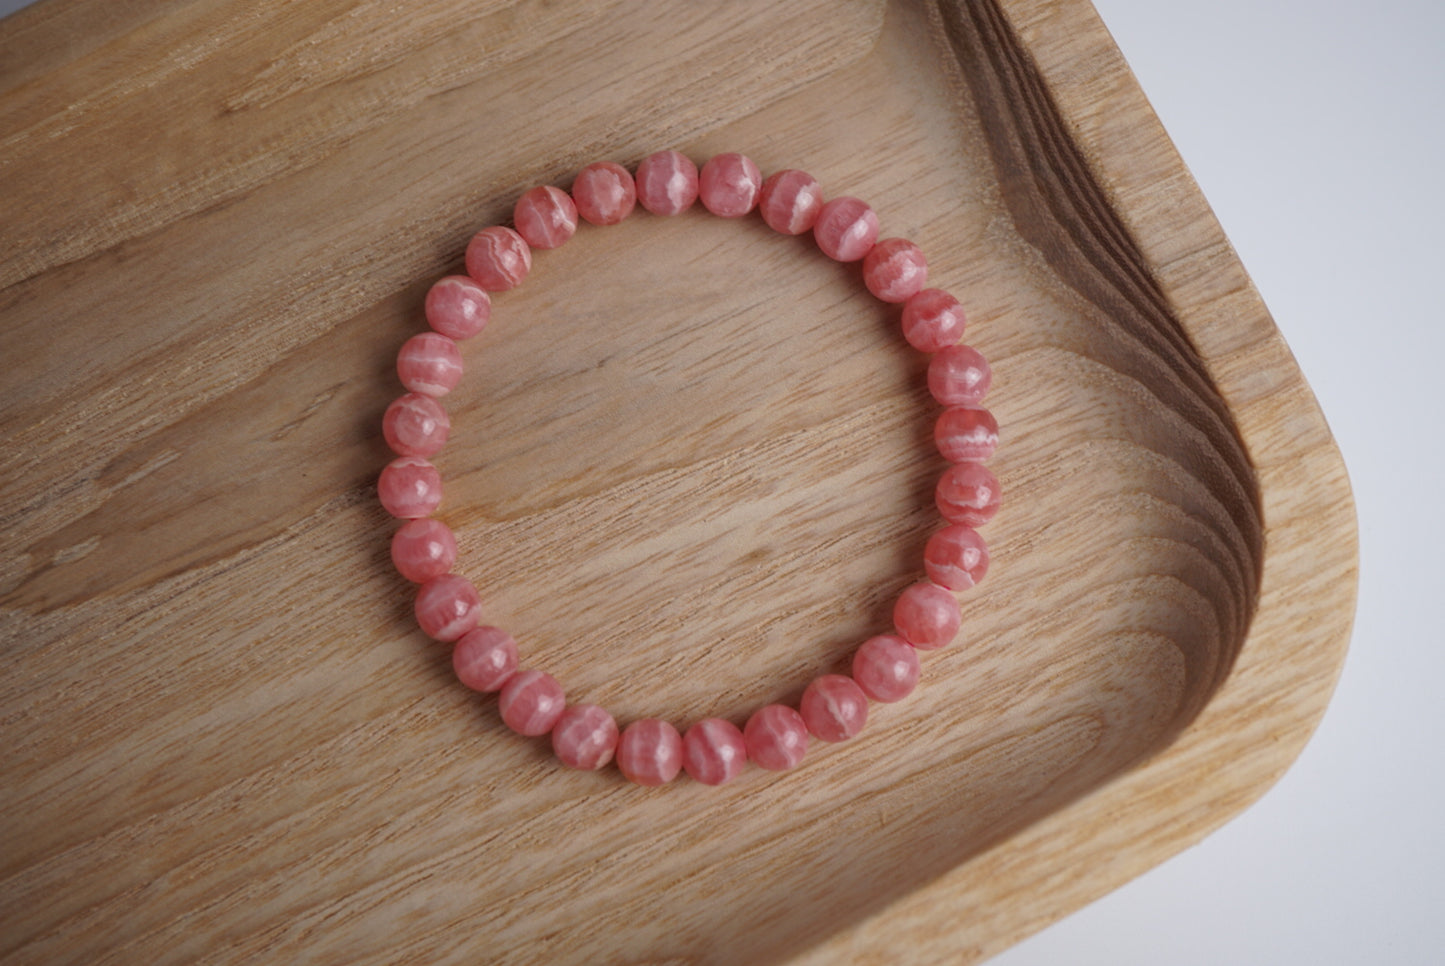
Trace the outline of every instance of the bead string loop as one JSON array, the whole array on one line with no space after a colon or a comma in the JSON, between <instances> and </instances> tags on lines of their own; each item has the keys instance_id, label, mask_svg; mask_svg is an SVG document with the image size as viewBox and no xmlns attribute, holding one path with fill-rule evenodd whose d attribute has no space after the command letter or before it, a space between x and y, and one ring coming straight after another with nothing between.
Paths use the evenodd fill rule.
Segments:
<instances>
[{"instance_id":1,"label":"bead string loop","mask_svg":"<svg viewBox=\"0 0 1445 966\"><path fill-rule=\"evenodd\" d=\"M976 528L988 522L999 508L999 483L984 464L998 447L998 422L981 404L991 382L991 368L978 350L960 343L966 324L963 307L949 292L927 286L928 265L920 248L904 238L879 238L879 217L864 201L846 196L825 200L818 180L799 170L780 170L764 180L756 163L740 153L718 154L699 168L679 151L661 151L642 160L634 174L615 162L597 162L578 171L569 193L551 185L534 186L516 200L511 226L489 226L472 237L465 254L465 274L440 278L425 296L425 315L431 330L407 339L397 357L397 374L407 392L389 405L383 418L383 436L397 457L381 471L377 491L385 511L405 521L392 537L391 558L402 577L418 585L414 613L423 632L453 646L453 666L460 683L479 692L497 692L502 721L521 736L549 736L557 759L573 769L596 770L615 760L626 779L643 786L664 785L684 770L698 782L717 786L738 777L747 762L779 772L802 762L811 739L840 743L858 734L867 721L869 701L898 702L913 692L920 675L919 653L948 646L960 630L961 615L956 593L975 586L988 571L989 550ZM562 686L544 671L520 667L517 643L504 629L483 625L480 595L470 580L453 572L458 550L453 532L433 515L443 499L440 473L430 461L447 443L451 422L440 400L460 383L464 362L458 342L477 336L491 320L492 296L520 286L532 268L533 251L558 248L574 235L581 220L597 227L618 224L639 204L654 216L680 215L700 199L709 213L739 219L757 210L769 228L794 236L811 231L820 250L837 262L861 262L864 285L875 298L901 307L901 331L908 344L931 356L927 377L930 393L944 408L935 425L935 445L950 465L936 487L936 504L947 525L929 538L922 557L927 579L905 588L893 609L894 632L868 638L854 654L850 674L824 674L807 685L797 708L772 703L753 713L742 730L722 718L703 719L681 733L664 719L640 719L620 731L614 717L596 704L568 704Z\"/></svg>"}]
</instances>

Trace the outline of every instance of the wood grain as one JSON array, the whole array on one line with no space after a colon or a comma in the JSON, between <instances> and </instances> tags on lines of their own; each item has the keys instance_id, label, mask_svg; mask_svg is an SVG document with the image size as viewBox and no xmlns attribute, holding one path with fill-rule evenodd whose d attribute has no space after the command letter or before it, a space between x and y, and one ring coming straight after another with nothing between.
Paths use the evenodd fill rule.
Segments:
<instances>
[{"instance_id":1,"label":"wood grain","mask_svg":"<svg viewBox=\"0 0 1445 966\"><path fill-rule=\"evenodd\" d=\"M0 958L9 963L354 962L656 963L957 962L984 957L1195 841L1255 798L1292 760L1327 703L1354 609L1354 523L1345 472L1315 403L1249 281L1091 9L1080 0L731 4L727 18L698 19L689 3L162 1L114 5L54 0L0 22L0 355L11 362L0 377L0 626L8 673L0 683ZM420 325L420 300L478 227L503 219L519 191L603 157L627 162L672 145L695 156L744 149L766 169L807 166L830 192L861 195L929 253L934 282L965 297L973 342L994 361L1006 511L988 528L995 566L965 604L965 635L925 661L923 687L902 706L876 706L861 738L813 751L796 773L641 791L614 775L567 774L451 680L448 654L415 631L373 491L395 348ZM530 661L620 717L743 717L848 661L855 643L885 627L892 595L916 577L938 470L922 366L856 275L760 224L692 214L584 230L498 305L452 398L444 512L493 620L515 631Z\"/></svg>"}]
</instances>

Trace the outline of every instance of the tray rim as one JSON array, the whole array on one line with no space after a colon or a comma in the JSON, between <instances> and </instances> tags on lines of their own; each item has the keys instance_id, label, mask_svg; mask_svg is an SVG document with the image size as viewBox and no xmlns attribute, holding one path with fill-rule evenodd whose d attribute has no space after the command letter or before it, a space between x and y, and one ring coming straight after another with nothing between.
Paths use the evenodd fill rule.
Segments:
<instances>
[{"instance_id":1,"label":"tray rim","mask_svg":"<svg viewBox=\"0 0 1445 966\"><path fill-rule=\"evenodd\" d=\"M1126 228L1175 318L1190 339L1234 418L1258 477L1265 533L1258 606L1234 664L1195 718L1153 755L792 960L799 963L899 961L898 935L910 936L909 962L976 961L991 956L1112 891L1206 837L1258 800L1296 760L1325 713L1344 664L1353 622L1358 581L1358 527L1347 470L1315 396L1217 219L1090 0L935 0L940 5L995 7L1029 58L1086 166ZM1331 578L1332 606L1310 611L1310 635L1304 636L1285 563L1304 555ZM1175 226L1149 216L1164 172ZM1267 411L1280 392L1288 393L1288 423ZM1301 482L1290 466L1306 456L1313 471ZM1202 278L1191 272L1202 259L1214 273ZM1137 164L1141 151L1154 163Z\"/></svg>"}]
</instances>

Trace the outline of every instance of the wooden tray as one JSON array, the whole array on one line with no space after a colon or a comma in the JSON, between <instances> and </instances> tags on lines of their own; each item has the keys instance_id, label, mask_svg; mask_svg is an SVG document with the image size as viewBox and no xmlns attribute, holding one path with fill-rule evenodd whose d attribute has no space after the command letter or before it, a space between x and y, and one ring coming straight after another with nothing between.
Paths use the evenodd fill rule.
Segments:
<instances>
[{"instance_id":1,"label":"wooden tray","mask_svg":"<svg viewBox=\"0 0 1445 966\"><path fill-rule=\"evenodd\" d=\"M741 0L707 15L694 3L395 0L47 0L0 23L0 429L3 433L0 953L6 963L899 963L982 959L1196 841L1258 796L1293 759L1325 707L1347 641L1355 584L1355 527L1345 471L1315 402L1239 263L1092 10L1081 0L946 0L941 4ZM995 362L1005 510L987 531L996 558L955 647L927 655L921 690L902 705L874 706L866 733L777 776L755 770L721 790L682 780L657 791L563 769L450 679L448 654L415 631L373 491L395 348L420 326L423 292L526 186L673 145L700 159L723 149L814 172L830 194L858 194L930 254L934 282L966 298L973 342ZM916 576L937 472L922 360L847 269L761 226L693 213L668 221L643 214L548 253L467 350L468 379L449 402L456 433L442 460L462 564L533 663L627 719L745 715L845 662L857 641L886 628L891 597Z\"/></svg>"}]
</instances>

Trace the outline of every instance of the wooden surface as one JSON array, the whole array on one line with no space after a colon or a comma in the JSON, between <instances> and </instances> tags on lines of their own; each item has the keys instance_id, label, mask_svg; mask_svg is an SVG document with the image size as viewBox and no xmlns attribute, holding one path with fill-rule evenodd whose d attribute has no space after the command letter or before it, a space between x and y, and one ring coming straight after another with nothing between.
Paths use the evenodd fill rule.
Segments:
<instances>
[{"instance_id":1,"label":"wooden surface","mask_svg":"<svg viewBox=\"0 0 1445 966\"><path fill-rule=\"evenodd\" d=\"M1082 0L736 3L709 21L689 3L45 1L0 23L0 528L0 723L0 959L7 963L832 963L962 962L994 952L1197 840L1259 795L1291 761L1324 709L1347 641L1355 584L1354 520L1345 473L1318 409L1255 292L1093 12ZM877 207L886 233L914 237L972 313L969 339L993 360L1005 510L987 530L995 560L954 648L927 655L921 691L900 706L874 706L866 733L779 777L753 770L732 786L635 789L616 776L568 773L450 679L448 653L416 632L373 491L395 348L421 325L421 297L479 227L503 219L518 192L603 157L626 162L674 145L696 157L742 149L768 170L796 165ZM937 472L922 362L849 270L760 225L692 213L670 221L641 215L540 256L528 285L498 299L493 325L470 345L442 466L463 569L533 663L620 717L743 717L847 661L855 643L885 627L891 597L916 576Z\"/></svg>"}]
</instances>

